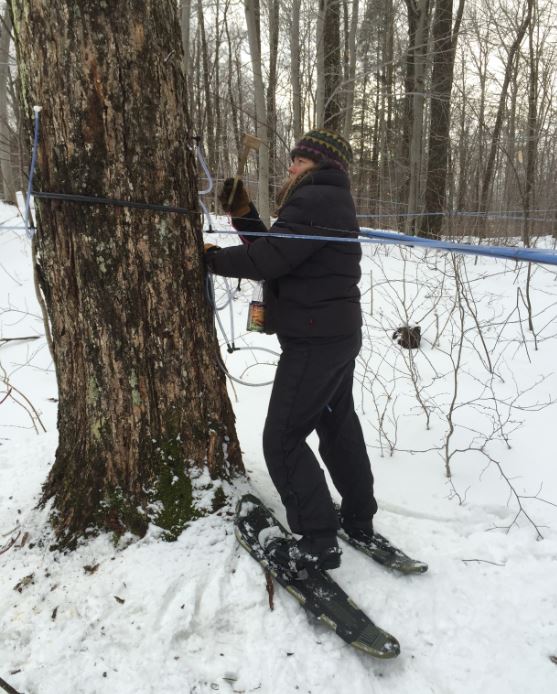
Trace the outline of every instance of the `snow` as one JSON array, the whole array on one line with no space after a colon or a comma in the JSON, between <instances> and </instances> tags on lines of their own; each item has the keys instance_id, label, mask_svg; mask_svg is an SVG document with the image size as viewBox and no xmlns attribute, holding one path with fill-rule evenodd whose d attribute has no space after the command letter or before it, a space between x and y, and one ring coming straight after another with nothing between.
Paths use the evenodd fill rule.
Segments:
<instances>
[{"instance_id":1,"label":"snow","mask_svg":"<svg viewBox=\"0 0 557 694\"><path fill-rule=\"evenodd\" d=\"M509 261L462 259L468 293L459 376L455 379L461 329L450 255L366 244L362 286L367 328L354 392L373 463L380 509L376 522L378 530L413 556L429 563L429 573L415 577L395 576L345 544L342 566L332 575L373 620L400 639L402 651L397 660L382 662L355 651L324 626L310 619L297 602L277 585L271 612L263 572L235 540L230 516L226 511L193 522L174 543L163 542L154 526L142 540L127 536L115 547L110 536L101 536L66 554L50 550L48 510L35 507L56 450L56 381L33 288L30 244L23 233L0 229L0 338L39 336L33 341L0 342L0 371L16 389L0 406L0 677L25 694L83 693L218 692L394 694L549 693L557 692L557 666L549 658L557 653L557 471L555 465L555 370L557 275L552 268L533 267L532 294L539 349L528 331L524 298L527 267ZM283 510L263 464L261 436L270 386L251 388L235 382L230 389L250 483L226 491L236 496L251 490L272 506L284 524ZM251 286L246 281L232 303L236 345L250 348L222 356L235 378L255 383L272 380L275 356L263 350L279 351L274 338L244 333ZM409 321L422 325L422 350L410 354L392 343L391 334L398 325ZM454 433L447 441L447 413L454 399ZM15 216L13 208L1 206L0 222ZM217 280L217 300L224 304L223 281ZM228 307L220 314L225 328L230 330ZM447 453L453 478L445 477ZM236 242L231 237L217 237L220 244ZM0 382L0 402L8 391ZM472 313L482 328L483 344ZM202 503L203 478L197 484Z\"/></svg>"}]
</instances>

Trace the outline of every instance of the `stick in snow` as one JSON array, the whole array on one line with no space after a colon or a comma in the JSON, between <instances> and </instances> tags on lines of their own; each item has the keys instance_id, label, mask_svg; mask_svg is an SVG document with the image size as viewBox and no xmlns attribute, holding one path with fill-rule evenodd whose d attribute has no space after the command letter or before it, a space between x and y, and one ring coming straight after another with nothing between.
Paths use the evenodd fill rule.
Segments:
<instances>
[{"instance_id":1,"label":"stick in snow","mask_svg":"<svg viewBox=\"0 0 557 694\"><path fill-rule=\"evenodd\" d=\"M4 689L8 694L21 694L18 692L6 682L1 678L0 679L0 688Z\"/></svg>"}]
</instances>

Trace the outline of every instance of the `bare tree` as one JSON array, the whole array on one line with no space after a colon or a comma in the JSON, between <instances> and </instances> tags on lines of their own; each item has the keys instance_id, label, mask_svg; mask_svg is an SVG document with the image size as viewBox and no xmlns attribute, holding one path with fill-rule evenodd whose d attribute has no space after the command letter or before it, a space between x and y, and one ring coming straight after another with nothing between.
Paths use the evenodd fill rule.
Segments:
<instances>
[{"instance_id":1,"label":"bare tree","mask_svg":"<svg viewBox=\"0 0 557 694\"><path fill-rule=\"evenodd\" d=\"M301 87L300 64L300 10L301 0L293 0L292 7L292 13L290 39L291 74L292 88L292 104L293 138L295 142L301 137L303 128L302 121L302 100Z\"/></svg>"},{"instance_id":2,"label":"bare tree","mask_svg":"<svg viewBox=\"0 0 557 694\"><path fill-rule=\"evenodd\" d=\"M209 51L205 27L204 10L202 0L198 0L197 7L198 30L199 30L202 71L204 100L204 131L207 144L208 160L209 166L212 171L216 171L217 161L215 119L215 112L211 86L211 75Z\"/></svg>"},{"instance_id":3,"label":"bare tree","mask_svg":"<svg viewBox=\"0 0 557 694\"><path fill-rule=\"evenodd\" d=\"M516 51L512 45L528 3L457 2L453 0L405 0L403 4L387 0L264 0L217 0L210 4L183 0L181 4L183 44L189 43L190 63L200 67L189 75L191 112L198 132L206 142L211 165L217 175L230 168L240 132L265 125L269 148L269 176L275 176L281 147L300 136L305 126L331 127L351 138L355 154L353 187L361 213L388 214L383 224L425 235L480 233L481 215L467 217L443 216L444 210L484 212L524 207L527 179L534 175L538 207L552 208L552 173L557 157L554 123L555 48L550 36L538 36L538 143L535 163L526 149L529 105L524 39ZM549 31L554 11L550 0L536 0L540 8L531 19L533 29ZM522 219L508 220L492 225L497 234L518 233ZM265 208L266 149L260 150L260 207ZM553 230L553 215L550 220L533 219L527 233ZM259 67L247 71L245 56L255 41ZM246 22L239 21L238 9L246 7L253 17ZM507 63L511 67L507 86L504 80ZM459 39L463 26L465 41Z\"/></svg>"},{"instance_id":4,"label":"bare tree","mask_svg":"<svg viewBox=\"0 0 557 694\"><path fill-rule=\"evenodd\" d=\"M266 105L268 125L269 167L273 182L276 182L277 170L277 155L276 151L277 141L277 111L276 98L278 63L279 26L280 8L280 4L279 0L269 0L268 11L269 9L269 74L267 88L267 101ZM280 175L281 179L283 175L281 171Z\"/></svg>"},{"instance_id":5,"label":"bare tree","mask_svg":"<svg viewBox=\"0 0 557 694\"><path fill-rule=\"evenodd\" d=\"M512 77L515 59L516 55L519 50L532 17L533 0L528 0L527 9L516 31L516 35L509 48L505 69L503 82L501 88L497 113L493 129L487 162L482 182L480 200L480 212L486 212L488 208L490 192L494 174L496 155L499 147L508 89ZM483 231L485 234L485 226Z\"/></svg>"},{"instance_id":6,"label":"bare tree","mask_svg":"<svg viewBox=\"0 0 557 694\"><path fill-rule=\"evenodd\" d=\"M433 65L430 104L430 122L427 176L425 191L425 214L422 220L420 235L438 239L442 225L441 213L445 211L447 194L447 174L450 145L450 128L451 96L453 81L455 52L464 6L464 0L460 0L454 27L452 22L453 0L436 0L432 29L433 41Z\"/></svg>"},{"instance_id":7,"label":"bare tree","mask_svg":"<svg viewBox=\"0 0 557 694\"><path fill-rule=\"evenodd\" d=\"M191 93L191 78L193 63L191 55L191 28L192 0L182 0L181 17L181 29L183 53L183 67L186 80L187 88Z\"/></svg>"},{"instance_id":8,"label":"bare tree","mask_svg":"<svg viewBox=\"0 0 557 694\"><path fill-rule=\"evenodd\" d=\"M345 107L343 133L344 137L349 139L352 131L352 124L354 97L354 90L356 75L356 42L359 14L359 0L353 0L352 5L349 29L346 36L346 58L347 68L345 76ZM348 23L348 3L344 2L346 23Z\"/></svg>"},{"instance_id":9,"label":"bare tree","mask_svg":"<svg viewBox=\"0 0 557 694\"><path fill-rule=\"evenodd\" d=\"M539 74L538 66L539 60L535 43L535 34L537 22L530 22L528 29L528 53L529 61L528 104L527 140L526 149L526 165L524 195L524 221L522 239L525 246L530 246L530 222L529 218L532 200L535 189L535 185L538 139L538 96L539 88L538 84ZM537 18L537 3L533 2L533 6L534 18Z\"/></svg>"},{"instance_id":10,"label":"bare tree","mask_svg":"<svg viewBox=\"0 0 557 694\"><path fill-rule=\"evenodd\" d=\"M422 167L424 126L426 57L429 33L430 0L406 0L408 15L408 28L409 40L405 97L407 104L405 127L406 136L404 142L408 144L407 158L408 162L408 212L405 222L406 233L414 233L415 215L418 211L418 205Z\"/></svg>"},{"instance_id":11,"label":"bare tree","mask_svg":"<svg viewBox=\"0 0 557 694\"><path fill-rule=\"evenodd\" d=\"M324 127L341 132L343 125L343 103L341 91L341 78L342 80L340 45L340 0L321 0L323 15L323 82L324 86L323 97L324 101L323 120Z\"/></svg>"},{"instance_id":12,"label":"bare tree","mask_svg":"<svg viewBox=\"0 0 557 694\"><path fill-rule=\"evenodd\" d=\"M251 60L254 82L256 126L257 137L263 141L259 151L258 205L261 218L268 227L270 220L269 189L269 158L267 114L262 68L261 47L260 10L259 0L245 0L245 13L247 24Z\"/></svg>"}]
</instances>

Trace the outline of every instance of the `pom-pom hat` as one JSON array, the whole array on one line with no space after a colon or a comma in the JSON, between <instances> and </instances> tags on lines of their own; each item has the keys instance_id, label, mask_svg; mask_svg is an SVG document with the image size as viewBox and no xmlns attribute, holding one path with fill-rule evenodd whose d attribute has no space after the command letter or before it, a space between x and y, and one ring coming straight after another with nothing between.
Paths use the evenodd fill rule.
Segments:
<instances>
[{"instance_id":1,"label":"pom-pom hat","mask_svg":"<svg viewBox=\"0 0 557 694\"><path fill-rule=\"evenodd\" d=\"M353 160L353 155L351 147L348 141L340 135L332 131L324 129L314 129L304 134L302 138L298 141L290 154L292 159L298 156L307 158L318 163L327 160L335 166L347 172L349 167Z\"/></svg>"}]
</instances>

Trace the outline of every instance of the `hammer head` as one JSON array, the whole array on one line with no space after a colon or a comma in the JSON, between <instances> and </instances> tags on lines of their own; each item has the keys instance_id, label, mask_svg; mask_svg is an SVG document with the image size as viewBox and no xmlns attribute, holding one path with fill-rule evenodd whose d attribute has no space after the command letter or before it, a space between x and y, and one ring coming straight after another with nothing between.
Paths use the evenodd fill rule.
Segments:
<instances>
[{"instance_id":1,"label":"hammer head","mask_svg":"<svg viewBox=\"0 0 557 694\"><path fill-rule=\"evenodd\" d=\"M245 149L252 149L257 151L263 143L261 139L251 134L244 133L242 137L242 144Z\"/></svg>"},{"instance_id":2,"label":"hammer head","mask_svg":"<svg viewBox=\"0 0 557 694\"><path fill-rule=\"evenodd\" d=\"M246 163L251 149L258 151L263 141L255 136L250 134L244 133L242 139L242 149L238 163L237 173L237 177L242 177Z\"/></svg>"}]
</instances>

